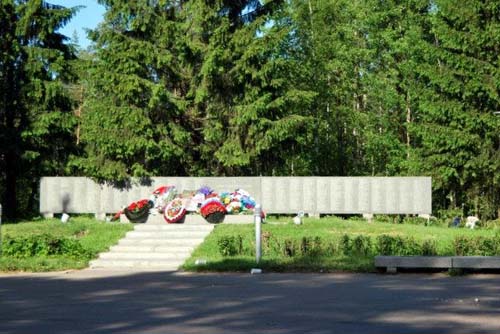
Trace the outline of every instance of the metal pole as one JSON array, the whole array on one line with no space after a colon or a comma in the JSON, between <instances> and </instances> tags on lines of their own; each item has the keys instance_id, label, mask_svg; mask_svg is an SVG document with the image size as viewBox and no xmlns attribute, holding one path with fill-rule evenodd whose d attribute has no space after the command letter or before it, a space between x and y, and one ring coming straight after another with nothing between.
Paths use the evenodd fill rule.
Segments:
<instances>
[{"instance_id":1,"label":"metal pole","mask_svg":"<svg viewBox=\"0 0 500 334\"><path fill-rule=\"evenodd\" d=\"M260 204L255 205L254 216L255 228L256 248L256 263L260 263L259 262L261 258L261 219L262 209Z\"/></svg>"}]
</instances>

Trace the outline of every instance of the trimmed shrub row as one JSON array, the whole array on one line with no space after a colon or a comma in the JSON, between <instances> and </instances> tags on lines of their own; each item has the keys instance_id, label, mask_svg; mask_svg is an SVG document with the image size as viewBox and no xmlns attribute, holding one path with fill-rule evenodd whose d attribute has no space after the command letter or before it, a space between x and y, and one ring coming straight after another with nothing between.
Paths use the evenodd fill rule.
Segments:
<instances>
[{"instance_id":1,"label":"trimmed shrub row","mask_svg":"<svg viewBox=\"0 0 500 334\"><path fill-rule=\"evenodd\" d=\"M430 239L419 241L411 237L380 235L375 238L364 235L352 235L344 234L337 241L318 237L286 238L277 238L267 231L262 238L263 255L276 255L285 257L306 256L331 256L335 255L356 256L372 256L376 255L399 256L431 256L438 255L436 240ZM500 235L493 237L470 237L462 236L456 237L453 243L453 255L461 256L478 255L489 256L500 255ZM220 256L234 256L239 255L254 256L254 240L247 240L241 235L219 237L217 244Z\"/></svg>"},{"instance_id":2,"label":"trimmed shrub row","mask_svg":"<svg viewBox=\"0 0 500 334\"><path fill-rule=\"evenodd\" d=\"M421 243L417 242L414 238L410 237L406 237L385 235L381 235L377 237L376 248L376 254L379 255L407 256L424 255L426 256L437 255L437 251L436 242L433 240L425 240Z\"/></svg>"},{"instance_id":3,"label":"trimmed shrub row","mask_svg":"<svg viewBox=\"0 0 500 334\"><path fill-rule=\"evenodd\" d=\"M455 238L453 243L455 255L460 256L491 256L500 255L500 235L497 235L493 237L473 237L469 238L462 236Z\"/></svg>"},{"instance_id":4,"label":"trimmed shrub row","mask_svg":"<svg viewBox=\"0 0 500 334\"><path fill-rule=\"evenodd\" d=\"M64 255L73 258L82 258L89 259L93 257L93 254L82 246L79 241L74 239L46 234L42 234L40 235L32 235L25 237L20 237L12 238L6 237L2 243L2 251L3 255L18 258L25 258L37 256L43 256Z\"/></svg>"},{"instance_id":5,"label":"trimmed shrub row","mask_svg":"<svg viewBox=\"0 0 500 334\"><path fill-rule=\"evenodd\" d=\"M219 253L223 256L228 256L243 255L243 238L239 235L237 236L224 236L218 239L217 242Z\"/></svg>"}]
</instances>

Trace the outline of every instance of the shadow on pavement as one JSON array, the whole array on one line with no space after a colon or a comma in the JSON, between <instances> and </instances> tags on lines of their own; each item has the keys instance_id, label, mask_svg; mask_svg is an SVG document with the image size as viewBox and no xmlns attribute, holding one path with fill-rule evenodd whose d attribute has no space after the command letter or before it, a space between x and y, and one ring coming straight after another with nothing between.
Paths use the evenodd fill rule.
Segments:
<instances>
[{"instance_id":1,"label":"shadow on pavement","mask_svg":"<svg viewBox=\"0 0 500 334\"><path fill-rule=\"evenodd\" d=\"M477 275L461 277L450 277L440 274L436 275L408 274L394 276L371 274L191 274L168 272L128 273L122 275L86 271L64 274L10 275L0 276L0 333L181 333L418 333L498 333L500 329L499 276Z\"/></svg>"}]
</instances>

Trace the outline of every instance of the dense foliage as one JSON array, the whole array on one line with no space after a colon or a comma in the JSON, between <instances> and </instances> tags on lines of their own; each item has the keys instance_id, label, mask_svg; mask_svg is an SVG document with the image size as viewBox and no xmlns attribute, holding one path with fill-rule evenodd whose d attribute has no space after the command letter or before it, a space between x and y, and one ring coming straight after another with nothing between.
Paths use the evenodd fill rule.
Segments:
<instances>
[{"instance_id":1,"label":"dense foliage","mask_svg":"<svg viewBox=\"0 0 500 334\"><path fill-rule=\"evenodd\" d=\"M445 252L438 253L437 242L434 238L418 240L411 236L405 236L381 234L376 237L360 234L353 235L345 234L337 238L298 236L274 235L268 232L264 236L263 255L269 257L324 257L341 255L349 257L382 255L389 256L431 256L442 255L465 256L498 256L500 252L500 235L486 236L472 236L460 235L455 237L452 243ZM220 257L242 256L255 257L255 247L252 235L246 237L251 240L245 240L245 236L239 235L222 235L217 240L217 250ZM213 254L203 254L208 257Z\"/></svg>"},{"instance_id":2,"label":"dense foliage","mask_svg":"<svg viewBox=\"0 0 500 334\"><path fill-rule=\"evenodd\" d=\"M84 249L81 244L77 240L69 238L53 236L49 234L45 234L41 235L36 235L14 238L4 238L2 246L2 255L9 256L16 258L26 258L38 256L46 256L63 255L74 258L89 259L95 255Z\"/></svg>"},{"instance_id":3,"label":"dense foliage","mask_svg":"<svg viewBox=\"0 0 500 334\"><path fill-rule=\"evenodd\" d=\"M1 0L0 7L0 190L4 214L8 217L13 217L36 206L36 195L38 191L38 180L40 176L64 174L69 155L76 149L73 142L75 121L73 115L73 102L66 90L65 84L73 79L70 61L74 58L72 46L66 43L68 39L56 31L70 20L76 9L68 9L41 1Z\"/></svg>"},{"instance_id":4,"label":"dense foliage","mask_svg":"<svg viewBox=\"0 0 500 334\"><path fill-rule=\"evenodd\" d=\"M68 222L63 224L57 219L28 221L12 224L2 224L2 252L0 258L0 271L48 271L86 268L91 259L100 253L107 250L133 228L132 224L116 223L103 223L91 218L73 216Z\"/></svg>"},{"instance_id":5,"label":"dense foliage","mask_svg":"<svg viewBox=\"0 0 500 334\"><path fill-rule=\"evenodd\" d=\"M451 0L237 0L163 0L149 1L99 0L107 8L103 23L89 35L94 42L91 52L79 52L79 60L72 61L72 46L57 31L76 12L38 0L1 0L1 15L0 186L4 207L14 216L15 200L29 210L36 207L34 195L16 192L16 186L35 194L39 175L86 175L99 180L123 181L130 177L158 175L381 175L432 175L435 209L461 209L463 214L477 214L486 219L500 216L500 115L493 114L500 110L500 4L493 0L472 0L464 3Z\"/></svg>"}]
</instances>

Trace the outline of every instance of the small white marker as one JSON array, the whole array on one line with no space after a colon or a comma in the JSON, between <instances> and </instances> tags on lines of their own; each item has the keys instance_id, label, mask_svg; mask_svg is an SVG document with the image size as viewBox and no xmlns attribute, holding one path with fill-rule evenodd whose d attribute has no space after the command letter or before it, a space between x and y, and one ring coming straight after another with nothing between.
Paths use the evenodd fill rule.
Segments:
<instances>
[{"instance_id":1,"label":"small white marker","mask_svg":"<svg viewBox=\"0 0 500 334\"><path fill-rule=\"evenodd\" d=\"M64 213L63 213L61 217L61 222L63 223L67 223L69 221L70 217L68 214Z\"/></svg>"},{"instance_id":2,"label":"small white marker","mask_svg":"<svg viewBox=\"0 0 500 334\"><path fill-rule=\"evenodd\" d=\"M252 268L250 273L253 274L261 274L262 272L262 270L258 268Z\"/></svg>"}]
</instances>

